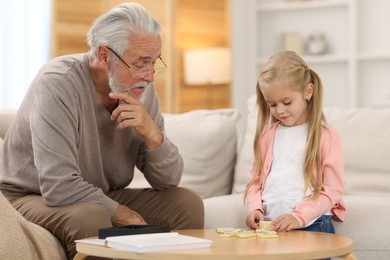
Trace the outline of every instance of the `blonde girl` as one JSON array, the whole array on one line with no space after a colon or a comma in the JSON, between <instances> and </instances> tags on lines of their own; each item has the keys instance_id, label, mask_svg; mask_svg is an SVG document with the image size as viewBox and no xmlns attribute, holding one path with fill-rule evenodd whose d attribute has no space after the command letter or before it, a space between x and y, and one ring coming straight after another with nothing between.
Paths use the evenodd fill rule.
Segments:
<instances>
[{"instance_id":1,"label":"blonde girl","mask_svg":"<svg viewBox=\"0 0 390 260\"><path fill-rule=\"evenodd\" d=\"M331 220L332 216L335 220L343 221L345 216L345 208L342 196L344 188L344 181L343 177L344 165L341 143L335 131L326 123L322 110L323 90L321 80L317 73L310 69L302 58L293 51L285 51L276 54L270 58L263 68L259 76L256 89L257 95L258 113L256 134L254 141L254 157L245 194L248 212L246 223L250 228L257 229L259 220L271 220L275 231L288 231L294 229L301 229L331 233L335 232Z\"/></svg>"}]
</instances>

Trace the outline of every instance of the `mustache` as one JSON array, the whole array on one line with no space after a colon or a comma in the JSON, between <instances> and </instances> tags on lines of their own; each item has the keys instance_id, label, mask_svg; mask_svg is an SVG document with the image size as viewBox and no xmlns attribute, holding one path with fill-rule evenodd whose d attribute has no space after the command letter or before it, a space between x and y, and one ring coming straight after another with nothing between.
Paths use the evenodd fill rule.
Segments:
<instances>
[{"instance_id":1,"label":"mustache","mask_svg":"<svg viewBox=\"0 0 390 260\"><path fill-rule=\"evenodd\" d=\"M130 91L136 88L140 88L143 87L145 88L151 84L150 82L137 82L130 87Z\"/></svg>"},{"instance_id":2,"label":"mustache","mask_svg":"<svg viewBox=\"0 0 390 260\"><path fill-rule=\"evenodd\" d=\"M111 91L116 92L126 92L131 94L132 90L138 88L144 87L145 88L152 85L152 83L147 81L140 81L135 83L131 86L123 86L123 85L118 79L115 74L113 70L112 69L109 73L108 78L108 83L111 90Z\"/></svg>"},{"instance_id":3,"label":"mustache","mask_svg":"<svg viewBox=\"0 0 390 260\"><path fill-rule=\"evenodd\" d=\"M152 84L149 82L138 82L134 84L129 88L127 88L116 86L116 84L112 84L110 85L111 91L116 92L124 92L131 93L134 89L143 87L146 88Z\"/></svg>"}]
</instances>

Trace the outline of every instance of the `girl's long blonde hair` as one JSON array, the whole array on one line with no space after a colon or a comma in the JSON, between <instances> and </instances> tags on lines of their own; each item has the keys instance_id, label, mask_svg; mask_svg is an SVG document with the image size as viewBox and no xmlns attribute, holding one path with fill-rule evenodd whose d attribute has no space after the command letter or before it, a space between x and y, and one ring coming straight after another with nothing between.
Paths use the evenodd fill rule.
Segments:
<instances>
[{"instance_id":1,"label":"girl's long blonde hair","mask_svg":"<svg viewBox=\"0 0 390 260\"><path fill-rule=\"evenodd\" d=\"M316 198L320 193L323 185L320 158L320 141L322 124L325 120L322 110L323 92L323 88L321 80L317 73L310 69L302 58L294 52L290 51L283 51L272 56L265 65L259 75L256 88L258 111L257 124L255 137L253 145L255 159L255 163L252 176L247 185L245 194L245 198L256 177L259 177L262 182L263 166L264 151L260 151L260 140L264 131L272 123L278 120L272 116L269 106L259 88L264 84L268 84L276 80L291 82L294 87L294 91L304 92L309 83L313 84L313 94L307 104L308 114L308 133L305 151L304 166L305 193L309 187L313 189L313 194L311 198ZM317 179L313 173L316 168L317 174Z\"/></svg>"}]
</instances>

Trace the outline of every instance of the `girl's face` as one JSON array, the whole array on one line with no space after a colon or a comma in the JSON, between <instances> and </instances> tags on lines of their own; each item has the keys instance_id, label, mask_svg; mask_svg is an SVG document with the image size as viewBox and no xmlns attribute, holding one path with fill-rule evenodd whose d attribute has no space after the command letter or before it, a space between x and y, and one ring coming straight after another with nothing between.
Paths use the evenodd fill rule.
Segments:
<instances>
[{"instance_id":1,"label":"girl's face","mask_svg":"<svg viewBox=\"0 0 390 260\"><path fill-rule=\"evenodd\" d=\"M260 89L270 109L271 113L276 119L280 121L283 126L295 126L303 124L307 122L307 117L308 113L307 108L307 100L310 100L313 92L313 85L311 84L308 85L303 93L293 89L298 89L291 86L291 84L278 81L267 84L264 84Z\"/></svg>"}]
</instances>

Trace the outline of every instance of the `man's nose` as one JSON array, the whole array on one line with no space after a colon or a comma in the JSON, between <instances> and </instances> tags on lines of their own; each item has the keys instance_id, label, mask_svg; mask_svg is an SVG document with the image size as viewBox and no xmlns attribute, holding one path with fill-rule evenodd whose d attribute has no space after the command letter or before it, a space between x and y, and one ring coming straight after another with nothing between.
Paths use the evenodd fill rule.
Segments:
<instances>
[{"instance_id":1,"label":"man's nose","mask_svg":"<svg viewBox=\"0 0 390 260\"><path fill-rule=\"evenodd\" d=\"M143 80L150 82L153 82L154 80L154 71L149 71L151 72L146 73L144 77L142 77L142 81Z\"/></svg>"}]
</instances>

